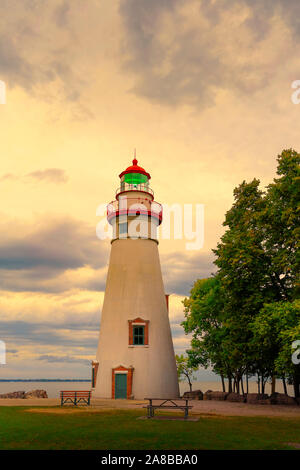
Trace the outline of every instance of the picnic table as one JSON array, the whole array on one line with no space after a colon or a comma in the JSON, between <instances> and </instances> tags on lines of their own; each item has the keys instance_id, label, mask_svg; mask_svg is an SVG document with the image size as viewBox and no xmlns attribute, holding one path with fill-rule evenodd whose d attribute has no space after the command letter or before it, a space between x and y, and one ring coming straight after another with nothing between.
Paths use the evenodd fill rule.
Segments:
<instances>
[{"instance_id":1,"label":"picnic table","mask_svg":"<svg viewBox=\"0 0 300 470\"><path fill-rule=\"evenodd\" d=\"M144 408L147 408L147 418L153 418L156 410L166 409L179 410L184 411L184 419L188 419L188 411L193 407L188 404L189 400L188 399L174 398L168 398L170 399L162 398L144 398L149 401L148 405L144 406ZM159 403L152 403L154 402L161 402Z\"/></svg>"}]
</instances>

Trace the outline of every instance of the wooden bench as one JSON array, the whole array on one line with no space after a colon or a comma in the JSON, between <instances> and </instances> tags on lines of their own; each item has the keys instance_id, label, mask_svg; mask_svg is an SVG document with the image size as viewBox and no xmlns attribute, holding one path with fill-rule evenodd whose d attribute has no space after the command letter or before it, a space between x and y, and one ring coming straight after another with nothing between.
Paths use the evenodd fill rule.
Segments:
<instances>
[{"instance_id":1,"label":"wooden bench","mask_svg":"<svg viewBox=\"0 0 300 470\"><path fill-rule=\"evenodd\" d=\"M91 391L72 391L68 390L66 391L60 391L61 405L62 406L67 403L70 403L76 406L80 404L90 405Z\"/></svg>"},{"instance_id":2,"label":"wooden bench","mask_svg":"<svg viewBox=\"0 0 300 470\"><path fill-rule=\"evenodd\" d=\"M188 399L173 399L149 398L145 398L145 400L149 400L149 404L148 405L143 407L143 408L147 408L147 417L149 418L153 418L154 416L155 410L165 409L180 410L184 411L184 419L188 419L188 411L193 407L188 405ZM162 403L157 404L153 404L153 401L159 401ZM182 403L184 402L185 404Z\"/></svg>"}]
</instances>

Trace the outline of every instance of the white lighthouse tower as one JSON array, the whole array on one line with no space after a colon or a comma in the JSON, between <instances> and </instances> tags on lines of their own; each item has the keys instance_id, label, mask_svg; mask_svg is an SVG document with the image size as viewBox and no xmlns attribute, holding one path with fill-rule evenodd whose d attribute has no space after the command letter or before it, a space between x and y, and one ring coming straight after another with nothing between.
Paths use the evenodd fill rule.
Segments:
<instances>
[{"instance_id":1,"label":"white lighthouse tower","mask_svg":"<svg viewBox=\"0 0 300 470\"><path fill-rule=\"evenodd\" d=\"M107 218L113 229L113 236L100 329L99 340L96 359L93 363L92 387L94 397L113 398L129 398L142 399L146 397L175 398L179 396L179 389L174 352L168 314L167 299L164 290L158 250L157 227L162 221L162 206L154 201L154 193L149 186L150 174L143 169L134 157L133 164L119 175L121 183L116 195L116 200L108 205Z\"/></svg>"}]
</instances>

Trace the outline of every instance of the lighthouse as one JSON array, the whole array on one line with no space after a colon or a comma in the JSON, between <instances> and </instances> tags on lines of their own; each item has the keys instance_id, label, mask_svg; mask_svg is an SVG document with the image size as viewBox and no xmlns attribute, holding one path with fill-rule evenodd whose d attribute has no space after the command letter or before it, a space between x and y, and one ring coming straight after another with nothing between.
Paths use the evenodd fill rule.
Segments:
<instances>
[{"instance_id":1,"label":"lighthouse","mask_svg":"<svg viewBox=\"0 0 300 470\"><path fill-rule=\"evenodd\" d=\"M162 398L175 398L179 396L178 380L168 312L168 298L164 290L158 249L157 228L162 222L162 205L154 201L154 194L149 184L151 175L139 165L135 157L132 164L119 175L120 185L116 192L116 199L107 205L107 218L112 227L113 234L102 314L96 359L92 364L92 388L94 397L111 398L143 399L147 397Z\"/></svg>"}]
</instances>

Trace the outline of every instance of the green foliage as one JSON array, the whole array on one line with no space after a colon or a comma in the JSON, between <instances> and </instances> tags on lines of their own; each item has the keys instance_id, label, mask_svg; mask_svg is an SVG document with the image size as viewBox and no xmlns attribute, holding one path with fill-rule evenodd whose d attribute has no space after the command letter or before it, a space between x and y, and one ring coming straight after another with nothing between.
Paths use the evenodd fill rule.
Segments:
<instances>
[{"instance_id":1,"label":"green foliage","mask_svg":"<svg viewBox=\"0 0 300 470\"><path fill-rule=\"evenodd\" d=\"M251 325L254 335L254 340L256 344L260 344L266 355L268 355L274 358L274 367L275 371L278 376L289 376L291 379L297 372L299 366L293 364L292 359L292 342L300 339L300 301L296 300L292 302L278 302L270 304L266 304L264 308L260 311Z\"/></svg>"},{"instance_id":2,"label":"green foliage","mask_svg":"<svg viewBox=\"0 0 300 470\"><path fill-rule=\"evenodd\" d=\"M192 389L192 380L195 380L194 376L193 378L193 374L198 368L198 366L193 365L189 359L189 358L182 355L176 355L175 357L176 361L177 371L179 381L186 380L188 381L190 388L191 391Z\"/></svg>"},{"instance_id":3,"label":"green foliage","mask_svg":"<svg viewBox=\"0 0 300 470\"><path fill-rule=\"evenodd\" d=\"M267 187L266 201L265 208L262 213L262 221L264 230L265 242L265 249L269 255L274 276L280 296L283 300L299 297L299 251L300 227L300 154L291 149L283 151L278 157L278 164L277 173L280 177L274 179L274 182Z\"/></svg>"},{"instance_id":4,"label":"green foliage","mask_svg":"<svg viewBox=\"0 0 300 470\"><path fill-rule=\"evenodd\" d=\"M275 374L288 377L294 382L295 394L299 394L299 366L291 366L291 344L294 339L300 339L299 332L300 318L294 313L300 305L292 302L299 297L299 256L300 212L299 208L300 194L300 154L291 149L283 151L278 157L277 178L267 187L265 192L259 189L259 180L255 179L249 183L243 181L234 191L234 204L226 214L224 224L226 230L215 250L218 272L213 278L197 280L192 289L189 298L184 300L185 314L183 325L186 333L194 333L188 353L191 362L206 367L210 366L223 377L234 378L238 386L243 374L258 374L263 384L267 379ZM268 331L269 322L274 322L276 317L277 321L276 326L267 339L262 340ZM292 324L291 319L293 315L296 323Z\"/></svg>"},{"instance_id":5,"label":"green foliage","mask_svg":"<svg viewBox=\"0 0 300 470\"><path fill-rule=\"evenodd\" d=\"M224 304L222 288L218 278L214 277L209 279L204 279L196 281L193 287L189 298L184 299L185 315L186 320L182 324L186 333L193 333L191 344L192 348L188 353L190 359L190 363L196 366L200 365L206 368L211 365L215 372L226 375L228 350L226 348L226 344L228 331L226 327L223 323L224 311Z\"/></svg>"}]
</instances>

